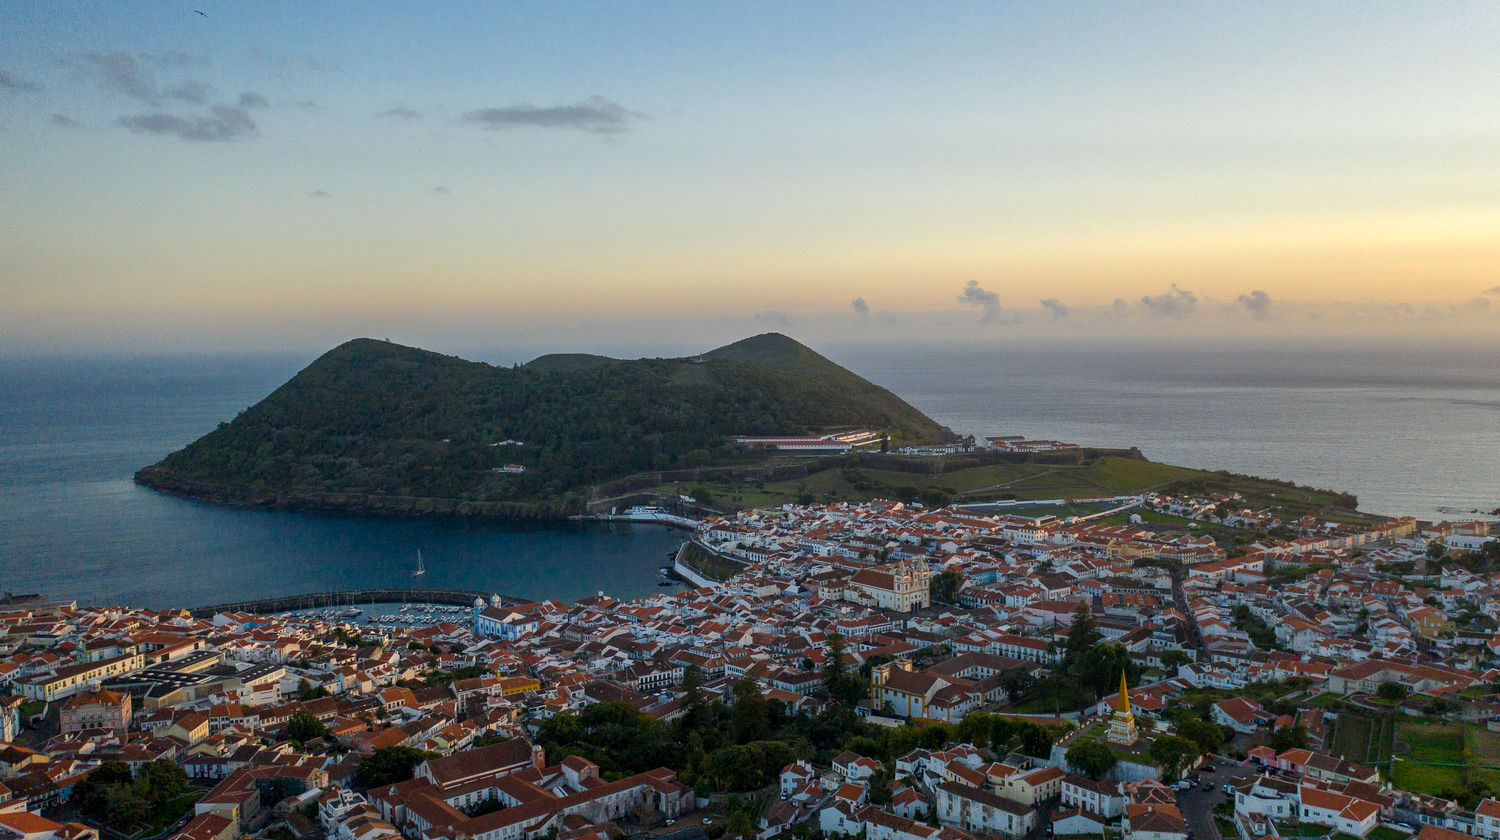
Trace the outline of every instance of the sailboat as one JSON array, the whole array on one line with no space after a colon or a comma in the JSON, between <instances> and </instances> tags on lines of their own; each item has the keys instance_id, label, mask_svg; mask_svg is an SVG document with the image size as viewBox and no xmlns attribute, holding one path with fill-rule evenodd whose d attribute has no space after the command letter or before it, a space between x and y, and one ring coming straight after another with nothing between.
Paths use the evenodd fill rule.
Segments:
<instances>
[{"instance_id":1,"label":"sailboat","mask_svg":"<svg viewBox=\"0 0 1500 840\"><path fill-rule=\"evenodd\" d=\"M420 577L425 575L426 571L420 551L418 550L417 564L416 568L412 573L412 577Z\"/></svg>"}]
</instances>

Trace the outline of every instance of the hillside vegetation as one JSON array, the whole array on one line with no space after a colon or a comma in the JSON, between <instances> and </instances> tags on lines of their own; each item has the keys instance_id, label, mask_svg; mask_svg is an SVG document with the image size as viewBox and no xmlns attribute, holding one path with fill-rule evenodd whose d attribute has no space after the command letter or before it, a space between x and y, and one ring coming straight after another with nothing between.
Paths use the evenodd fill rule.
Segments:
<instances>
[{"instance_id":1,"label":"hillside vegetation","mask_svg":"<svg viewBox=\"0 0 1500 840\"><path fill-rule=\"evenodd\" d=\"M935 441L951 437L951 432L884 389L866 381L785 336L766 333L693 358L624 361L580 354L545 356L525 366L507 369L371 339L352 340L327 353L257 404L194 443L136 474L142 484L198 498L250 505L308 505L360 510L373 504L383 512L443 512L444 508L404 508L390 499L450 500L471 505L469 512L519 513L504 505L573 502L592 484L645 471L742 462L760 457L729 441L731 434L793 435L856 427L884 430L899 441ZM496 468L512 463L526 466L524 474L502 473ZM508 440L522 441L524 446L493 445ZM533 513L556 513L554 506Z\"/></svg>"}]
</instances>

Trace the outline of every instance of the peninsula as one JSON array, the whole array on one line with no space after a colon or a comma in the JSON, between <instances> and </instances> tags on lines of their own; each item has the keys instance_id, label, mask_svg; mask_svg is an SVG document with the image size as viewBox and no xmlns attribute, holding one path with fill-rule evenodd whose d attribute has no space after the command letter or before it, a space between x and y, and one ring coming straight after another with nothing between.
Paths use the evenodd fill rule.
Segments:
<instances>
[{"instance_id":1,"label":"peninsula","mask_svg":"<svg viewBox=\"0 0 1500 840\"><path fill-rule=\"evenodd\" d=\"M734 436L801 436L876 429L881 443L934 443L954 438L952 432L899 398L781 334L754 336L694 357L623 360L580 354L548 355L514 368L499 367L381 341L356 339L331 350L257 404L188 446L135 474L136 482L164 491L208 501L260 507L300 507L370 513L556 517L579 512L611 482L632 476L760 463L768 453L735 441Z\"/></svg>"}]
</instances>

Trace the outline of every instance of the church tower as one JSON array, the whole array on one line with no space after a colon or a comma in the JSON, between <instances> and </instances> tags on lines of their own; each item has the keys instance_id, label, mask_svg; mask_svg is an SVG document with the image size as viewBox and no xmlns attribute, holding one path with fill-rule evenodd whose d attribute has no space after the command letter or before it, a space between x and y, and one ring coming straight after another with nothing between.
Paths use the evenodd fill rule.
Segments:
<instances>
[{"instance_id":1,"label":"church tower","mask_svg":"<svg viewBox=\"0 0 1500 840\"><path fill-rule=\"evenodd\" d=\"M1120 690L1114 705L1114 711L1111 717L1109 733L1105 736L1108 742L1125 746L1133 745L1139 737L1133 714L1131 711L1125 674L1122 669Z\"/></svg>"}]
</instances>

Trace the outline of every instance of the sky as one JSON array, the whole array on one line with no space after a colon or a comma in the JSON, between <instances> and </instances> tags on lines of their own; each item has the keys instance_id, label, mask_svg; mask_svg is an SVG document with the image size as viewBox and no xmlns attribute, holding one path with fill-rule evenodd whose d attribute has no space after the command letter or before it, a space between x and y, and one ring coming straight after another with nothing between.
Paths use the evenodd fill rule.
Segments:
<instances>
[{"instance_id":1,"label":"sky","mask_svg":"<svg viewBox=\"0 0 1500 840\"><path fill-rule=\"evenodd\" d=\"M167 1L151 3L0 3L0 352L323 348L360 334L431 346L472 346L496 335L566 347L728 338L774 329L808 335L990 338L1094 336L1494 335L1500 303L1500 3L1065 3L432 3Z\"/></svg>"}]
</instances>

